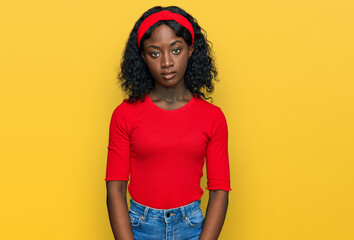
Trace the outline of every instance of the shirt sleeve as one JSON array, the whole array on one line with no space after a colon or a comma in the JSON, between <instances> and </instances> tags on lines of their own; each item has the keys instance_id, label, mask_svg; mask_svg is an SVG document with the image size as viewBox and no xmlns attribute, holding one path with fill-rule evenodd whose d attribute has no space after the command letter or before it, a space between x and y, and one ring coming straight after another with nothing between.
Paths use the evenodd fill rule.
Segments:
<instances>
[{"instance_id":1,"label":"shirt sleeve","mask_svg":"<svg viewBox=\"0 0 354 240\"><path fill-rule=\"evenodd\" d=\"M109 137L107 161L106 170L106 176L105 181L116 180L122 180L129 181L129 173L130 151L130 138L129 136L124 112L123 111L123 106L121 103L114 111L111 118L109 132Z\"/></svg>"},{"instance_id":2,"label":"shirt sleeve","mask_svg":"<svg viewBox=\"0 0 354 240\"><path fill-rule=\"evenodd\" d=\"M227 122L222 110L218 107L214 121L212 125L211 135L208 144L206 152L206 159L207 181L207 190L214 190L221 189L227 191L231 191L230 184L230 170L229 166L228 145L228 131Z\"/></svg>"}]
</instances>

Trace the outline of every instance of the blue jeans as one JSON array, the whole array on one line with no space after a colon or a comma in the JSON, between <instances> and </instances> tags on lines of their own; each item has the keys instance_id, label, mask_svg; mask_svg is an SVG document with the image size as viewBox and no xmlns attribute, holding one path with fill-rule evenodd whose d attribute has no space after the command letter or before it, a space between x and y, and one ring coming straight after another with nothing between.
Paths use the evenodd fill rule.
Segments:
<instances>
[{"instance_id":1,"label":"blue jeans","mask_svg":"<svg viewBox=\"0 0 354 240\"><path fill-rule=\"evenodd\" d=\"M134 237L135 240L198 240L202 230L204 222L204 217L200 207L201 199L197 200L191 203L177 208L167 209L157 209L142 205L130 198L130 206L129 213L131 225Z\"/></svg>"}]
</instances>

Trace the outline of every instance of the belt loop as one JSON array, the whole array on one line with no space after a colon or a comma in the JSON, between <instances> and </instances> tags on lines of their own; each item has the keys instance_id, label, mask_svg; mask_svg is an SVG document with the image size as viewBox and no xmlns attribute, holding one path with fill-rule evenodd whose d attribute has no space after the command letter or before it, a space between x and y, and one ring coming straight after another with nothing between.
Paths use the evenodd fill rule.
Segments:
<instances>
[{"instance_id":1,"label":"belt loop","mask_svg":"<svg viewBox=\"0 0 354 240\"><path fill-rule=\"evenodd\" d=\"M185 212L185 208L183 206L181 207L180 208L182 215L183 222L185 222L186 216Z\"/></svg>"},{"instance_id":2,"label":"belt loop","mask_svg":"<svg viewBox=\"0 0 354 240\"><path fill-rule=\"evenodd\" d=\"M143 220L146 221L147 216L149 209L148 205L147 207L146 205L144 212Z\"/></svg>"}]
</instances>

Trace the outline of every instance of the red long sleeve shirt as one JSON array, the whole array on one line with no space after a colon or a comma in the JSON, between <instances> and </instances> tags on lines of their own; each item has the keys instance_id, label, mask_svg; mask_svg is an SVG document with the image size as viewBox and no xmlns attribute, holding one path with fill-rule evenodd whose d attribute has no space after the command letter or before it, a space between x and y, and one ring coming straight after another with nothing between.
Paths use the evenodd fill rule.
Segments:
<instances>
[{"instance_id":1,"label":"red long sleeve shirt","mask_svg":"<svg viewBox=\"0 0 354 240\"><path fill-rule=\"evenodd\" d=\"M203 191L200 185L200 180L203 174L203 166L206 161L207 179L207 185L206 189L211 190L221 189L230 192L230 176L228 150L228 132L226 119L221 109L201 98L194 97L186 104L180 108L173 110L166 110L159 107L152 101L147 93L143 101L139 101L135 104L129 103L125 99L113 112L110 124L106 176L105 181L116 180L129 181L128 190L131 197L139 203L153 208L166 209L179 207L190 203L201 198Z\"/></svg>"}]
</instances>

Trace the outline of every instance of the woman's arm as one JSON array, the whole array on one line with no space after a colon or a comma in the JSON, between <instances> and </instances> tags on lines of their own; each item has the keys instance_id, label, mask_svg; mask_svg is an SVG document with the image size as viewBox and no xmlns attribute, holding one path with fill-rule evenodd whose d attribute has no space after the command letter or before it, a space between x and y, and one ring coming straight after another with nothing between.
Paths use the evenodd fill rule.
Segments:
<instances>
[{"instance_id":1,"label":"woman's arm","mask_svg":"<svg viewBox=\"0 0 354 240\"><path fill-rule=\"evenodd\" d=\"M130 219L128 209L126 197L127 181L106 181L107 193L107 205L109 216L111 226L114 236L116 240L134 240L134 239L130 223Z\"/></svg>"},{"instance_id":2,"label":"woman's arm","mask_svg":"<svg viewBox=\"0 0 354 240\"><path fill-rule=\"evenodd\" d=\"M205 219L201 235L199 239L202 240L217 240L222 228L225 219L228 206L228 198L229 192L222 190L209 190L209 199L207 207Z\"/></svg>"}]
</instances>

